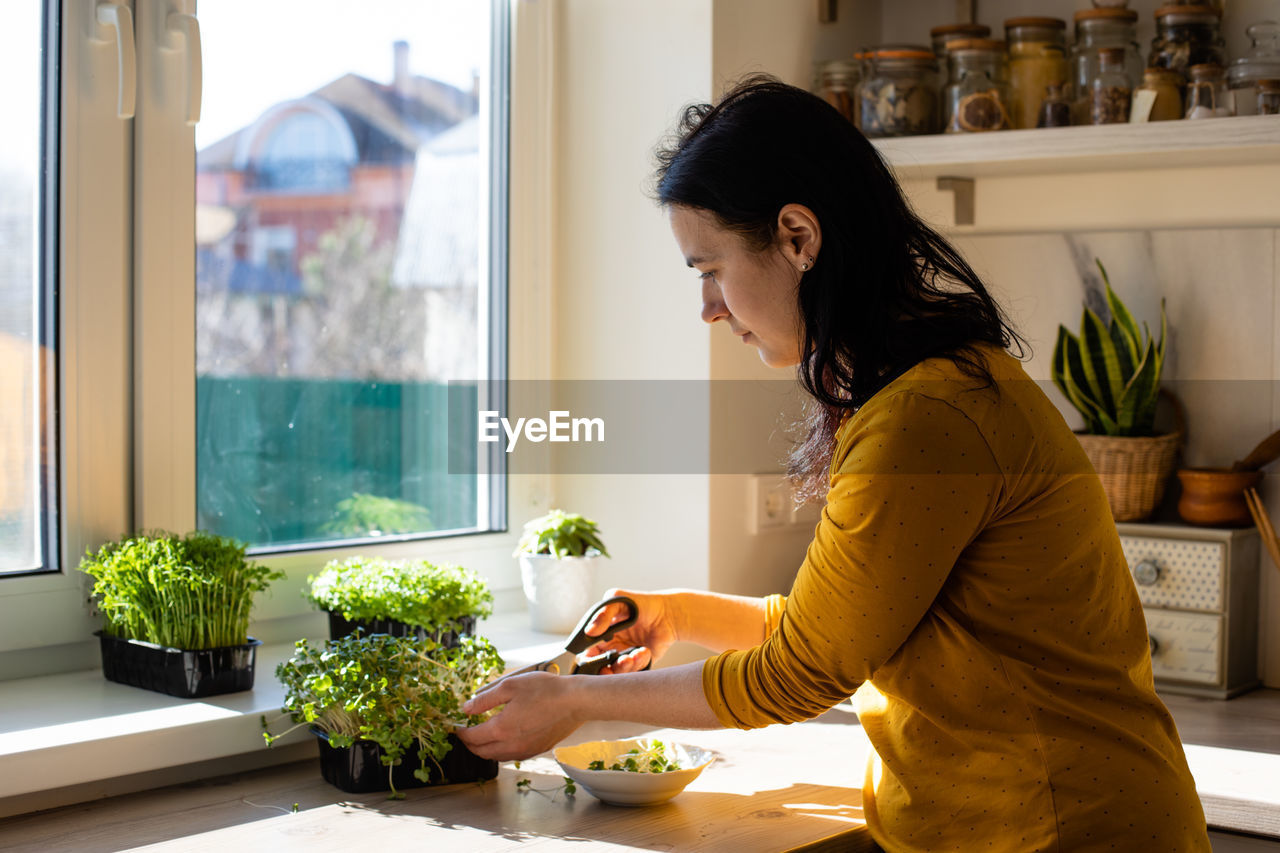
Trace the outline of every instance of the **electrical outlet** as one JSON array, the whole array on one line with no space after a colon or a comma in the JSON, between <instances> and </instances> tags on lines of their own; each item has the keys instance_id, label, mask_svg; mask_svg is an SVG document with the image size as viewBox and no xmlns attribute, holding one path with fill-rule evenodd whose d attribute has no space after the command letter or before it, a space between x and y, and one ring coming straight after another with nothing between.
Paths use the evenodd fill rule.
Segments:
<instances>
[{"instance_id":1,"label":"electrical outlet","mask_svg":"<svg viewBox=\"0 0 1280 853\"><path fill-rule=\"evenodd\" d=\"M748 490L748 526L751 533L756 534L771 530L779 530L786 527L790 522L791 502L791 490L789 484L781 474L762 474L751 476L751 486Z\"/></svg>"}]
</instances>

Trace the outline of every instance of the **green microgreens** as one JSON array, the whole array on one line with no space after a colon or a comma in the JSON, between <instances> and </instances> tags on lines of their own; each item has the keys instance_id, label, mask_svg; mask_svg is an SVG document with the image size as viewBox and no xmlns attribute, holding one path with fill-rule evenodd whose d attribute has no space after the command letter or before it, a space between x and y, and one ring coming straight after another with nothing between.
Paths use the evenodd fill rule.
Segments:
<instances>
[{"instance_id":1,"label":"green microgreens","mask_svg":"<svg viewBox=\"0 0 1280 853\"><path fill-rule=\"evenodd\" d=\"M491 614L493 597L486 584L469 570L452 564L433 564L425 560L409 561L390 561L379 558L354 557L343 561L332 561L317 575L309 578L310 588L305 594L307 599L322 609L341 613L347 620L368 621L383 619L397 620L410 625L445 631L458 630L460 620L466 617L484 618Z\"/></svg>"},{"instance_id":2,"label":"green microgreens","mask_svg":"<svg viewBox=\"0 0 1280 853\"><path fill-rule=\"evenodd\" d=\"M95 579L93 594L105 621L104 632L110 636L143 641L180 649L205 649L244 644L247 640L249 619L254 597L268 588L270 582L285 576L246 559L244 544L203 531L194 531L183 537L163 532L148 533L103 545L96 553L87 551L78 568Z\"/></svg>"},{"instance_id":3,"label":"green microgreens","mask_svg":"<svg viewBox=\"0 0 1280 853\"><path fill-rule=\"evenodd\" d=\"M349 747L359 740L374 741L382 750L382 762L391 770L413 746L422 765L413 775L424 782L430 779L429 761L440 771L439 762L452 748L447 737L455 728L477 724L486 717L462 713L461 707L477 689L503 671L503 662L494 647L483 637L462 636L455 648L444 648L433 642L381 634L355 634L314 647L305 640L298 641L293 657L276 668L276 676L286 689L283 711L297 724L288 731L307 725L325 733L331 747ZM288 732L272 735L265 717L261 720L268 745ZM391 799L402 797L391 785Z\"/></svg>"},{"instance_id":4,"label":"green microgreens","mask_svg":"<svg viewBox=\"0 0 1280 853\"><path fill-rule=\"evenodd\" d=\"M664 744L660 741L653 741L647 749L634 748L620 756L607 768L603 760L594 760L589 763L587 769L592 770L608 770L644 773L663 773L682 769L677 760L666 756Z\"/></svg>"},{"instance_id":5,"label":"green microgreens","mask_svg":"<svg viewBox=\"0 0 1280 853\"><path fill-rule=\"evenodd\" d=\"M562 776L563 781L561 785L547 788L533 788L531 779L522 777L516 780L516 790L522 794L531 792L543 794L561 792L567 797L575 797L577 790L576 784L569 776ZM520 763L516 762L517 768Z\"/></svg>"}]
</instances>

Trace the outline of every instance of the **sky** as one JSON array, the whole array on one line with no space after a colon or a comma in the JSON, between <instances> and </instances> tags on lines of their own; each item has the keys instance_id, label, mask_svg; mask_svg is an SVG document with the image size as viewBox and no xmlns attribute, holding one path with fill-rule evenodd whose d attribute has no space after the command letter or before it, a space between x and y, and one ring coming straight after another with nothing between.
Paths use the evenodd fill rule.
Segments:
<instances>
[{"instance_id":1,"label":"sky","mask_svg":"<svg viewBox=\"0 0 1280 853\"><path fill-rule=\"evenodd\" d=\"M203 115L195 133L199 149L252 122L272 104L304 95L347 72L354 72L379 82L390 82L393 65L392 43L400 39L410 43L410 71L469 89L473 73L487 73L489 0L201 0L198 7L203 53ZM41 0L4 0L5 24L0 31L0 116L4 117L0 140L0 175L33 175L37 160L40 93L40 62Z\"/></svg>"},{"instance_id":2,"label":"sky","mask_svg":"<svg viewBox=\"0 0 1280 853\"><path fill-rule=\"evenodd\" d=\"M0 139L0 178L12 180L15 173L29 179L34 174L38 149L40 40L41 25L40 0L26 0L16 3L11 0L3 0L6 6L5 25L0 28L0 78L6 82L0 89L0 116L4 116Z\"/></svg>"},{"instance_id":3,"label":"sky","mask_svg":"<svg viewBox=\"0 0 1280 853\"><path fill-rule=\"evenodd\" d=\"M475 72L486 74L488 58L488 0L279 0L203 0L199 10L205 66L203 116L197 128L197 148L201 148L252 122L273 104L305 94L350 71L378 82L390 83L393 66L392 44L399 39L410 43L410 71L469 89Z\"/></svg>"}]
</instances>

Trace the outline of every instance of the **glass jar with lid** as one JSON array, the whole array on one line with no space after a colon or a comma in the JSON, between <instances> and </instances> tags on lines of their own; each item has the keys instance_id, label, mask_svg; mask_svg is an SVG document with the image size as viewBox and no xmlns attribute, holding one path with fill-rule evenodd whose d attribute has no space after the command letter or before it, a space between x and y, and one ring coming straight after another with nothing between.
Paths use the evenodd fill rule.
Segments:
<instances>
[{"instance_id":1,"label":"glass jar with lid","mask_svg":"<svg viewBox=\"0 0 1280 853\"><path fill-rule=\"evenodd\" d=\"M1180 71L1185 74L1191 66L1199 64L1225 64L1225 44L1221 35L1220 12L1209 4L1174 4L1162 6L1155 11L1157 33L1153 41L1148 66Z\"/></svg>"},{"instance_id":2,"label":"glass jar with lid","mask_svg":"<svg viewBox=\"0 0 1280 853\"><path fill-rule=\"evenodd\" d=\"M1042 101L1036 127L1039 128L1071 126L1074 122L1072 116L1072 106L1067 100L1064 93L1065 86L1052 84L1047 87L1047 97Z\"/></svg>"},{"instance_id":3,"label":"glass jar with lid","mask_svg":"<svg viewBox=\"0 0 1280 853\"><path fill-rule=\"evenodd\" d=\"M948 50L948 82L944 91L944 131L950 133L995 131L1010 127L1008 112L1009 90L1004 42L985 39L962 39L951 41Z\"/></svg>"},{"instance_id":4,"label":"glass jar with lid","mask_svg":"<svg viewBox=\"0 0 1280 853\"><path fill-rule=\"evenodd\" d=\"M1280 24L1273 21L1264 21L1253 24L1245 29L1252 42L1250 53L1234 60L1228 70L1228 86L1232 93L1237 115L1253 114L1256 110L1259 81L1266 79L1280 79Z\"/></svg>"},{"instance_id":5,"label":"glass jar with lid","mask_svg":"<svg viewBox=\"0 0 1280 853\"><path fill-rule=\"evenodd\" d=\"M1124 72L1130 89L1136 88L1142 79L1145 66L1137 39L1138 12L1123 8L1094 8L1076 12L1074 16L1075 28L1075 44L1071 53L1072 81L1076 96L1074 115L1075 123L1088 124L1089 84L1101 72L1099 53L1102 49L1119 48L1124 50Z\"/></svg>"},{"instance_id":6,"label":"glass jar with lid","mask_svg":"<svg viewBox=\"0 0 1280 853\"><path fill-rule=\"evenodd\" d=\"M861 70L859 62L855 60L834 60L821 63L817 69L817 93L850 121L856 124L857 87L861 77Z\"/></svg>"},{"instance_id":7,"label":"glass jar with lid","mask_svg":"<svg viewBox=\"0 0 1280 853\"><path fill-rule=\"evenodd\" d=\"M1050 85L1071 86L1065 43L1065 20L1032 16L1007 19L1005 25L1011 89L1010 116L1014 128L1030 128L1036 125L1041 105L1046 96Z\"/></svg>"},{"instance_id":8,"label":"glass jar with lid","mask_svg":"<svg viewBox=\"0 0 1280 853\"><path fill-rule=\"evenodd\" d=\"M1224 68L1220 65L1211 63L1192 65L1188 70L1189 79L1186 100L1186 119L1196 119L1231 116L1233 112L1227 87Z\"/></svg>"},{"instance_id":9,"label":"glass jar with lid","mask_svg":"<svg viewBox=\"0 0 1280 853\"><path fill-rule=\"evenodd\" d=\"M1138 122L1172 120L1180 119L1184 117L1183 99L1184 77L1180 72L1161 68L1148 68L1144 71L1142 84L1134 90L1131 111L1131 121Z\"/></svg>"},{"instance_id":10,"label":"glass jar with lid","mask_svg":"<svg viewBox=\"0 0 1280 853\"><path fill-rule=\"evenodd\" d=\"M1129 122L1132 89L1125 72L1125 48L1112 47L1099 50L1100 71L1090 82L1090 123L1095 125L1125 123Z\"/></svg>"},{"instance_id":11,"label":"glass jar with lid","mask_svg":"<svg viewBox=\"0 0 1280 853\"><path fill-rule=\"evenodd\" d=\"M894 45L874 48L868 51L867 70L859 86L859 127L868 138L929 134L938 132L940 120L938 70L937 59L930 48Z\"/></svg>"},{"instance_id":12,"label":"glass jar with lid","mask_svg":"<svg viewBox=\"0 0 1280 853\"><path fill-rule=\"evenodd\" d=\"M945 63L948 46L951 42L958 40L980 39L989 37L991 30L989 26L973 23L957 23L932 27L930 31L933 50L940 63Z\"/></svg>"}]
</instances>

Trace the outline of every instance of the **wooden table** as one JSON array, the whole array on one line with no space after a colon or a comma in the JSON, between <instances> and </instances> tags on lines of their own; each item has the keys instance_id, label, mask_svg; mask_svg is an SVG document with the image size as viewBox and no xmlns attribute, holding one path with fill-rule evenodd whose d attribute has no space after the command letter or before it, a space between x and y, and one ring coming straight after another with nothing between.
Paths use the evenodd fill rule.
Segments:
<instances>
[{"instance_id":1,"label":"wooden table","mask_svg":"<svg viewBox=\"0 0 1280 853\"><path fill-rule=\"evenodd\" d=\"M844 705L810 722L753 731L656 731L620 724L592 724L577 731L566 743L644 735L695 744L717 752L717 760L677 798L658 807L628 808L605 805L581 789L573 799L563 795L561 770L548 755L524 762L518 771L508 762L492 782L410 790L403 801L389 801L384 794L348 795L322 782L316 760L0 820L0 849L42 851L145 849L159 851L322 851L400 853L425 849L466 853L513 850L777 851L874 850L862 817L860 789L869 745L849 706ZM515 783L527 777L539 791L521 792Z\"/></svg>"}]
</instances>

